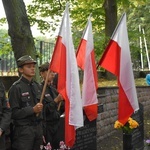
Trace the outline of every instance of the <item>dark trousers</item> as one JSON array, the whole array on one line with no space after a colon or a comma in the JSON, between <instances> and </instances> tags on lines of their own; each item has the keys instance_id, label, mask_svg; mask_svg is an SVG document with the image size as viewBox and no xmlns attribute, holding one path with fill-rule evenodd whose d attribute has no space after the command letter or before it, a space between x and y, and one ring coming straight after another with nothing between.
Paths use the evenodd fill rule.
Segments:
<instances>
[{"instance_id":1,"label":"dark trousers","mask_svg":"<svg viewBox=\"0 0 150 150\"><path fill-rule=\"evenodd\" d=\"M6 150L5 143L5 135L2 135L0 138L0 150Z\"/></svg>"},{"instance_id":2,"label":"dark trousers","mask_svg":"<svg viewBox=\"0 0 150 150\"><path fill-rule=\"evenodd\" d=\"M34 126L23 126L15 127L13 134L12 143L12 149L15 150L40 150L40 145L44 144L42 142L42 137L43 133L42 130L42 126L40 125L36 125Z\"/></svg>"},{"instance_id":3,"label":"dark trousers","mask_svg":"<svg viewBox=\"0 0 150 150\"><path fill-rule=\"evenodd\" d=\"M51 123L47 123L46 126L44 133L46 134L44 134L45 138L47 144L49 141L52 147L52 149L59 149L60 148L59 144L61 139L60 138L59 134L59 130L58 130L60 125L58 121L56 124Z\"/></svg>"}]
</instances>

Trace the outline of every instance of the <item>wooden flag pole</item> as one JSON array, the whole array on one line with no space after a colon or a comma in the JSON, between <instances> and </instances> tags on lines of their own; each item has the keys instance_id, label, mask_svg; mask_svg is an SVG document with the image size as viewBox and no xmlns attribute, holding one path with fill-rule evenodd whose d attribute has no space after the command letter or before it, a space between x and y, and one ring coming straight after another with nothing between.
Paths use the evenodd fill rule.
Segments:
<instances>
[{"instance_id":1,"label":"wooden flag pole","mask_svg":"<svg viewBox=\"0 0 150 150\"><path fill-rule=\"evenodd\" d=\"M44 96L47 84L49 75L50 74L50 70L48 68L48 70L45 82L44 81L44 86L42 92L40 100L40 103L42 103Z\"/></svg>"},{"instance_id":2,"label":"wooden flag pole","mask_svg":"<svg viewBox=\"0 0 150 150\"><path fill-rule=\"evenodd\" d=\"M48 68L48 70L45 82L44 81L44 85L40 99L40 101L38 102L42 103L44 96L47 84L49 75L50 74L50 70ZM36 116L39 116L39 113L37 113Z\"/></svg>"},{"instance_id":3,"label":"wooden flag pole","mask_svg":"<svg viewBox=\"0 0 150 150\"><path fill-rule=\"evenodd\" d=\"M57 110L58 112L60 110L61 104L63 102L59 102Z\"/></svg>"}]
</instances>

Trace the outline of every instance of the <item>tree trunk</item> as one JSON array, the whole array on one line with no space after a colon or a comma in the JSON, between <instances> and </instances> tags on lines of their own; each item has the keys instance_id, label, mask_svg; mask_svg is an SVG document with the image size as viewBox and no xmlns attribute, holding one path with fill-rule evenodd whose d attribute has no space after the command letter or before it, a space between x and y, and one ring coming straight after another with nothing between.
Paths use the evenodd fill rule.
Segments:
<instances>
[{"instance_id":1,"label":"tree trunk","mask_svg":"<svg viewBox=\"0 0 150 150\"><path fill-rule=\"evenodd\" d=\"M117 24L117 1L115 0L105 0L104 5L103 4L105 11L105 35L106 39L105 41L107 44L109 39L110 41L110 38L112 35L114 31ZM116 78L113 74L107 71L106 70L106 75L108 79L112 79L111 78L113 75L115 79Z\"/></svg>"},{"instance_id":2,"label":"tree trunk","mask_svg":"<svg viewBox=\"0 0 150 150\"><path fill-rule=\"evenodd\" d=\"M112 34L117 24L117 4L116 0L105 0L104 4L105 14L105 33L106 37L111 37Z\"/></svg>"},{"instance_id":3,"label":"tree trunk","mask_svg":"<svg viewBox=\"0 0 150 150\"><path fill-rule=\"evenodd\" d=\"M29 55L33 57L36 61L36 51L32 34L30 27L30 24L27 15L25 5L23 0L2 0L8 23L8 33L11 38L12 50L14 51L14 55L16 60L20 57L24 55ZM36 78L37 80L39 76L39 73Z\"/></svg>"}]
</instances>

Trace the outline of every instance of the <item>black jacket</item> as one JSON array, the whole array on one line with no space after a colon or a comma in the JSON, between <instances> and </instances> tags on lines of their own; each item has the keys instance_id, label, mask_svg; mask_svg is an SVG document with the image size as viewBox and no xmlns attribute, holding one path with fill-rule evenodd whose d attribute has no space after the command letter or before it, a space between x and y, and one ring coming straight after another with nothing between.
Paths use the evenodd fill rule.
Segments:
<instances>
[{"instance_id":1,"label":"black jacket","mask_svg":"<svg viewBox=\"0 0 150 150\"><path fill-rule=\"evenodd\" d=\"M43 102L43 115L44 121L49 122L49 123L52 122L52 123L56 122L60 119L60 115L64 113L64 103L62 100L60 110L58 110L58 105L54 100L58 95L58 94L57 90L53 87L51 86L47 86L45 92ZM43 87L43 83L44 84L43 82L41 86Z\"/></svg>"},{"instance_id":2,"label":"black jacket","mask_svg":"<svg viewBox=\"0 0 150 150\"><path fill-rule=\"evenodd\" d=\"M5 93L5 89L3 84L0 80L0 128L4 131L6 131L9 126L9 125L11 121L11 110L9 106L7 99L6 101Z\"/></svg>"},{"instance_id":3,"label":"black jacket","mask_svg":"<svg viewBox=\"0 0 150 150\"><path fill-rule=\"evenodd\" d=\"M26 78L22 77L12 85L10 89L8 94L9 98L10 105L12 110L12 115L13 123L17 126L28 125L33 124L41 120L41 116L40 114L37 118L36 115L33 111L33 107L38 103L40 99L41 93L40 85L37 82L33 81L29 82Z\"/></svg>"}]
</instances>

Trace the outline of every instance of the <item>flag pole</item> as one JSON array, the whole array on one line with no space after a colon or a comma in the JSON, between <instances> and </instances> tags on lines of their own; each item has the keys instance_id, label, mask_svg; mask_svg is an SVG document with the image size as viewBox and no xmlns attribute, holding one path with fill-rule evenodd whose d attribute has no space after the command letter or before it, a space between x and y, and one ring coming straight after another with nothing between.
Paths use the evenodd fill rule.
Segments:
<instances>
[{"instance_id":1,"label":"flag pole","mask_svg":"<svg viewBox=\"0 0 150 150\"><path fill-rule=\"evenodd\" d=\"M46 80L45 80L42 92L40 99L40 103L42 103L44 96L47 84L50 71L48 68L47 77L46 75Z\"/></svg>"},{"instance_id":2,"label":"flag pole","mask_svg":"<svg viewBox=\"0 0 150 150\"><path fill-rule=\"evenodd\" d=\"M42 92L39 103L42 103L44 96L47 84L49 75L50 74L50 70L48 68L47 77L46 75L46 80L45 80ZM36 116L39 116L39 113L37 113Z\"/></svg>"}]
</instances>

